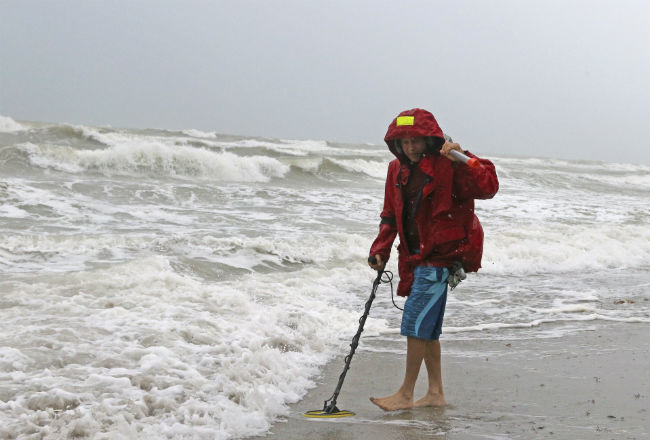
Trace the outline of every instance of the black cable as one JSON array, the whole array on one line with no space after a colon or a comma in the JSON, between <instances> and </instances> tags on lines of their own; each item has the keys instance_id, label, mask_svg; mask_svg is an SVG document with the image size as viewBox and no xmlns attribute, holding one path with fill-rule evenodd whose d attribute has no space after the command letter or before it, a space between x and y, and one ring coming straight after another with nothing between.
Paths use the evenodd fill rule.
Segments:
<instances>
[{"instance_id":1,"label":"black cable","mask_svg":"<svg viewBox=\"0 0 650 440\"><path fill-rule=\"evenodd\" d=\"M403 308L401 308L395 303L394 298L393 286L392 282L393 278L393 273L390 271L380 271L374 286L373 287L376 291L376 286L380 283L390 283L391 291L391 299L394 306L395 307L403 312ZM378 262L375 256L371 256L368 258L368 262L373 265L376 265ZM381 278L383 274L386 274L386 278L385 280Z\"/></svg>"},{"instance_id":2,"label":"black cable","mask_svg":"<svg viewBox=\"0 0 650 440\"><path fill-rule=\"evenodd\" d=\"M401 308L395 303L394 298L394 292L392 280L393 280L393 273L390 271L384 271L382 275L386 275L386 279L380 279L381 283L388 283L390 284L391 294L391 300L394 306L395 307L403 312L403 308Z\"/></svg>"}]
</instances>

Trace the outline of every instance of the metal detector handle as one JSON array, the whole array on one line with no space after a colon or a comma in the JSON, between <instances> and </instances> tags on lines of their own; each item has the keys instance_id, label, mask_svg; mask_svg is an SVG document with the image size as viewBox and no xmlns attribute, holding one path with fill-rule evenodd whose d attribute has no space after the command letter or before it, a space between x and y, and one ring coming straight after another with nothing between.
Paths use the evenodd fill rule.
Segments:
<instances>
[{"instance_id":1,"label":"metal detector handle","mask_svg":"<svg viewBox=\"0 0 650 440\"><path fill-rule=\"evenodd\" d=\"M467 165L471 168L477 168L481 167L480 161L476 158L471 158L469 157L457 150L450 150L448 154Z\"/></svg>"},{"instance_id":2,"label":"metal detector handle","mask_svg":"<svg viewBox=\"0 0 650 440\"><path fill-rule=\"evenodd\" d=\"M377 270L378 274L374 282L373 283L373 287L375 287L379 285L380 284L382 275L384 271L382 270ZM368 262L373 265L376 265L378 262L376 256L371 256L368 258Z\"/></svg>"}]
</instances>

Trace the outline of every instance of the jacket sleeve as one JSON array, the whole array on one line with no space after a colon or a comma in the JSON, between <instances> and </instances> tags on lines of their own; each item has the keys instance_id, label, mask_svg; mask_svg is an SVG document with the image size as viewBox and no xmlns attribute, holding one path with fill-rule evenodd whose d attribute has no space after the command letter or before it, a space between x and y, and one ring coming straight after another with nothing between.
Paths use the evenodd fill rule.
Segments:
<instances>
[{"instance_id":1,"label":"jacket sleeve","mask_svg":"<svg viewBox=\"0 0 650 440\"><path fill-rule=\"evenodd\" d=\"M454 195L460 200L479 199L490 199L496 194L499 188L499 183L494 164L490 161L486 159L482 159L465 150L466 155L473 158L477 158L482 166L474 168L461 164L457 165L454 172L453 191Z\"/></svg>"},{"instance_id":2,"label":"jacket sleeve","mask_svg":"<svg viewBox=\"0 0 650 440\"><path fill-rule=\"evenodd\" d=\"M395 213L390 192L392 188L393 182L391 174L392 167L389 166L385 187L384 207L380 215L381 220L379 226L379 232L370 249L369 255L374 256L378 254L387 262L390 257L391 249L398 232Z\"/></svg>"}]
</instances>

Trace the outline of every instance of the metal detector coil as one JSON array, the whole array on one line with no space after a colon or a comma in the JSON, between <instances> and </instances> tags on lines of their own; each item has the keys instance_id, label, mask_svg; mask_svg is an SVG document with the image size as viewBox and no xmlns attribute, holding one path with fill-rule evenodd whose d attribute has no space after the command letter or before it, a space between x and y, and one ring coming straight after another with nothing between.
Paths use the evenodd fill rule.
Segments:
<instances>
[{"instance_id":1,"label":"metal detector coil","mask_svg":"<svg viewBox=\"0 0 650 440\"><path fill-rule=\"evenodd\" d=\"M329 413L324 410L308 411L303 414L304 417L313 418L339 418L353 416L356 414L350 411L344 410L340 410L336 409L334 412Z\"/></svg>"}]
</instances>

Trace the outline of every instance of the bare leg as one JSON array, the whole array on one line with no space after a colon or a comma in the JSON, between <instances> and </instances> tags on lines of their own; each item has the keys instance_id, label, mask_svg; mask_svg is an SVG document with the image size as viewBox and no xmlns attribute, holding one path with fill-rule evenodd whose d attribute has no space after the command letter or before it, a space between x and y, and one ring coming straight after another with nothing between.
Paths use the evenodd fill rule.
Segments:
<instances>
[{"instance_id":1,"label":"bare leg","mask_svg":"<svg viewBox=\"0 0 650 440\"><path fill-rule=\"evenodd\" d=\"M427 370L429 383L427 394L422 398L417 401L414 405L415 407L432 406L444 406L446 403L443 391L441 369L441 348L439 340L427 341L424 359Z\"/></svg>"},{"instance_id":2,"label":"bare leg","mask_svg":"<svg viewBox=\"0 0 650 440\"><path fill-rule=\"evenodd\" d=\"M390 396L382 398L377 398L371 397L370 400L375 404L386 411L412 408L414 404L413 401L413 394L415 385L423 359L425 359L428 341L420 339L407 337L407 349L406 370L403 383L399 390L394 394Z\"/></svg>"}]
</instances>

